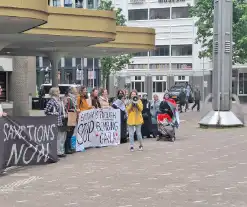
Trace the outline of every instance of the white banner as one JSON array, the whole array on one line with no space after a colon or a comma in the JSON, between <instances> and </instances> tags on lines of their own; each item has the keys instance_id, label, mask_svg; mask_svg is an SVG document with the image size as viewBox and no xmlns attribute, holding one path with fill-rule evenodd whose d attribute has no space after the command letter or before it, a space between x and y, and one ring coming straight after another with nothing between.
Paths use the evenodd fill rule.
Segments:
<instances>
[{"instance_id":1,"label":"white banner","mask_svg":"<svg viewBox=\"0 0 247 207\"><path fill-rule=\"evenodd\" d=\"M121 125L120 120L120 109L93 109L91 110L84 111L79 114L77 129L77 134L76 151L82 151L83 148L108 146L120 144L120 136L121 132L120 129Z\"/></svg>"}]
</instances>

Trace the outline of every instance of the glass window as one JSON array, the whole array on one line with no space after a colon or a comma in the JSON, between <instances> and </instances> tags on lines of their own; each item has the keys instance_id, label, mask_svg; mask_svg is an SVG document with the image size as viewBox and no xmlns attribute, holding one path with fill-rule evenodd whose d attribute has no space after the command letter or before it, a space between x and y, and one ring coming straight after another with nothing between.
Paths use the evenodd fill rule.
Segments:
<instances>
[{"instance_id":1,"label":"glass window","mask_svg":"<svg viewBox=\"0 0 247 207\"><path fill-rule=\"evenodd\" d=\"M189 7L173 7L172 10L172 19L181 18L188 18L190 17L189 12Z\"/></svg>"},{"instance_id":2,"label":"glass window","mask_svg":"<svg viewBox=\"0 0 247 207\"><path fill-rule=\"evenodd\" d=\"M171 48L171 55L174 56L191 56L192 54L192 45L172 45Z\"/></svg>"},{"instance_id":3,"label":"glass window","mask_svg":"<svg viewBox=\"0 0 247 207\"><path fill-rule=\"evenodd\" d=\"M128 69L148 69L148 65L146 64L129 64L128 67Z\"/></svg>"},{"instance_id":4,"label":"glass window","mask_svg":"<svg viewBox=\"0 0 247 207\"><path fill-rule=\"evenodd\" d=\"M138 91L139 92L144 92L144 82L143 81L139 81L135 82L135 81L131 83L132 89L133 90L134 89Z\"/></svg>"},{"instance_id":5,"label":"glass window","mask_svg":"<svg viewBox=\"0 0 247 207\"><path fill-rule=\"evenodd\" d=\"M169 56L169 45L158 45L160 46L156 46L156 49L150 52L150 56Z\"/></svg>"},{"instance_id":6,"label":"glass window","mask_svg":"<svg viewBox=\"0 0 247 207\"><path fill-rule=\"evenodd\" d=\"M171 66L173 70L191 70L192 68L192 63L172 63Z\"/></svg>"},{"instance_id":7,"label":"glass window","mask_svg":"<svg viewBox=\"0 0 247 207\"><path fill-rule=\"evenodd\" d=\"M67 57L63 59L65 59L65 67L70 67L71 69L72 65L72 58L71 57Z\"/></svg>"},{"instance_id":8,"label":"glass window","mask_svg":"<svg viewBox=\"0 0 247 207\"><path fill-rule=\"evenodd\" d=\"M77 0L75 1L76 5L76 8L83 8L83 0Z\"/></svg>"},{"instance_id":9,"label":"glass window","mask_svg":"<svg viewBox=\"0 0 247 207\"><path fill-rule=\"evenodd\" d=\"M153 92L156 92L161 93L165 91L166 89L166 82L164 81L156 81L154 82L153 83Z\"/></svg>"},{"instance_id":10,"label":"glass window","mask_svg":"<svg viewBox=\"0 0 247 207\"><path fill-rule=\"evenodd\" d=\"M40 57L37 56L36 59L36 67L40 67L39 60Z\"/></svg>"},{"instance_id":11,"label":"glass window","mask_svg":"<svg viewBox=\"0 0 247 207\"><path fill-rule=\"evenodd\" d=\"M135 76L135 80L141 80L141 76Z\"/></svg>"},{"instance_id":12,"label":"glass window","mask_svg":"<svg viewBox=\"0 0 247 207\"><path fill-rule=\"evenodd\" d=\"M148 9L135 9L133 10L129 10L128 13L128 19L131 20L148 20Z\"/></svg>"},{"instance_id":13,"label":"glass window","mask_svg":"<svg viewBox=\"0 0 247 207\"><path fill-rule=\"evenodd\" d=\"M72 7L73 5L73 4L72 0L64 0L64 7Z\"/></svg>"},{"instance_id":14,"label":"glass window","mask_svg":"<svg viewBox=\"0 0 247 207\"><path fill-rule=\"evenodd\" d=\"M93 0L87 0L88 2L88 9L94 9L94 7L95 9L94 4Z\"/></svg>"},{"instance_id":15,"label":"glass window","mask_svg":"<svg viewBox=\"0 0 247 207\"><path fill-rule=\"evenodd\" d=\"M148 53L146 52L137 52L139 53L134 53L133 56L136 57L148 56Z\"/></svg>"},{"instance_id":16,"label":"glass window","mask_svg":"<svg viewBox=\"0 0 247 207\"><path fill-rule=\"evenodd\" d=\"M51 65L50 61L48 57L43 57L43 67L46 67L44 68L49 67L51 66Z\"/></svg>"},{"instance_id":17,"label":"glass window","mask_svg":"<svg viewBox=\"0 0 247 207\"><path fill-rule=\"evenodd\" d=\"M239 73L239 94L247 94L247 73Z\"/></svg>"},{"instance_id":18,"label":"glass window","mask_svg":"<svg viewBox=\"0 0 247 207\"><path fill-rule=\"evenodd\" d=\"M153 8L155 9L150 9L150 19L170 19L170 8Z\"/></svg>"},{"instance_id":19,"label":"glass window","mask_svg":"<svg viewBox=\"0 0 247 207\"><path fill-rule=\"evenodd\" d=\"M56 7L60 7L61 5L61 4L60 0L52 0L52 6Z\"/></svg>"},{"instance_id":20,"label":"glass window","mask_svg":"<svg viewBox=\"0 0 247 207\"><path fill-rule=\"evenodd\" d=\"M93 58L87 58L87 66L89 67L93 67Z\"/></svg>"}]
</instances>

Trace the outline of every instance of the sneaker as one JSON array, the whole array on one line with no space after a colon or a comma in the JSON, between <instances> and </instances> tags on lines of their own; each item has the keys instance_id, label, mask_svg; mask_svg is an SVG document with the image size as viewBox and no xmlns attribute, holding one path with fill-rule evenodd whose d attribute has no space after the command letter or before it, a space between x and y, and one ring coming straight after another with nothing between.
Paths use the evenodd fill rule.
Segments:
<instances>
[{"instance_id":1,"label":"sneaker","mask_svg":"<svg viewBox=\"0 0 247 207\"><path fill-rule=\"evenodd\" d=\"M130 148L131 153L132 152L134 151L134 147L132 145Z\"/></svg>"},{"instance_id":2,"label":"sneaker","mask_svg":"<svg viewBox=\"0 0 247 207\"><path fill-rule=\"evenodd\" d=\"M143 146L140 145L139 147L139 151L142 151L143 150Z\"/></svg>"}]
</instances>

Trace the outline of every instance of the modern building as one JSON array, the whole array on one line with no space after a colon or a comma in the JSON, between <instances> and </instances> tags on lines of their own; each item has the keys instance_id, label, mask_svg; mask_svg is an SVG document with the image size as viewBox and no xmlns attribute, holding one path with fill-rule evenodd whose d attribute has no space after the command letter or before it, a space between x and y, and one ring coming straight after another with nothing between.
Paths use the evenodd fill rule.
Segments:
<instances>
[{"instance_id":1,"label":"modern building","mask_svg":"<svg viewBox=\"0 0 247 207\"><path fill-rule=\"evenodd\" d=\"M94 70L99 66L96 59L108 55L116 55L124 53L143 52L154 48L155 36L155 31L150 28L121 27L116 25L116 15L114 11L102 11L78 7L78 1L72 1L72 8L62 8L69 5L67 1L51 1L29 0L22 1L16 0L0 0L0 55L4 58L0 60L0 65L2 69L0 76L0 82L1 86L5 86L5 94L0 98L13 101L13 114L17 116L25 116L29 114L28 99L29 92L36 89L36 64L40 67L40 72L49 72L45 78L52 79L52 86L57 87L60 79L70 82L72 77L76 77L75 69L94 66ZM62 69L68 66L72 73L67 73ZM86 62L82 57L89 58L95 58L92 64L88 58ZM91 1L88 0L86 5L89 7ZM90 71L89 76L94 76L92 71ZM38 56L38 65L35 60ZM91 78L93 83L96 78ZM96 5L95 0L92 4Z\"/></svg>"},{"instance_id":2,"label":"modern building","mask_svg":"<svg viewBox=\"0 0 247 207\"><path fill-rule=\"evenodd\" d=\"M194 87L198 87L206 95L212 91L212 62L206 58L199 59L198 56L200 49L200 45L195 43L197 29L195 26L195 19L189 17L189 13L188 4L193 5L195 0L113 0L115 7L122 8L123 12L128 20L127 26L144 27L151 27L155 29L156 33L156 49L152 51L146 52L136 53L132 59L133 63L120 73L111 77L112 84L115 84L115 88L122 87L129 84L130 89L134 88L141 92L163 95L164 90L168 89L177 82L188 82ZM238 95L241 102L247 102L247 65L233 65L233 75L232 90L234 94ZM114 89L111 94L115 94Z\"/></svg>"},{"instance_id":3,"label":"modern building","mask_svg":"<svg viewBox=\"0 0 247 207\"><path fill-rule=\"evenodd\" d=\"M115 0L115 6L122 8L124 13L128 19L128 26L143 27L151 27L155 29L156 33L155 50L147 52L143 52L134 54L133 61L126 69L117 75L118 82L123 83L127 81L131 86L141 92L146 92L150 94L156 93L161 95L167 89L168 89L177 82L188 82L195 87L199 87L202 91L203 83L203 75L204 79L205 93L207 94L210 90L211 81L210 74L210 66L208 60L199 59L198 56L200 49L200 45L195 44L196 33L195 20L189 16L189 11L188 4L193 5L193 0L177 0L173 1L163 0L131 0L127 1L121 0ZM111 82L114 82L113 77ZM120 79L126 79L123 81Z\"/></svg>"}]
</instances>

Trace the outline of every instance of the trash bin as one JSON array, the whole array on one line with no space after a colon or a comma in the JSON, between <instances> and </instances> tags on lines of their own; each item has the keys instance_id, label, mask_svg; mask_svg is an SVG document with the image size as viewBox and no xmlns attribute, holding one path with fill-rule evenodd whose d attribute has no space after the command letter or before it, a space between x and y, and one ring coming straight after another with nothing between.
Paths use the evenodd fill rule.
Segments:
<instances>
[{"instance_id":1,"label":"trash bin","mask_svg":"<svg viewBox=\"0 0 247 207\"><path fill-rule=\"evenodd\" d=\"M35 97L33 98L32 99L32 109L35 110L39 110L40 108L40 99Z\"/></svg>"}]
</instances>

